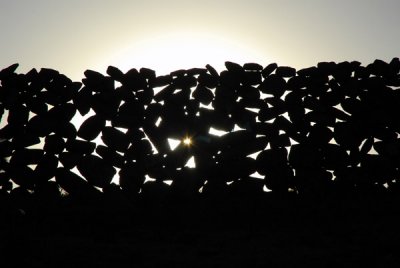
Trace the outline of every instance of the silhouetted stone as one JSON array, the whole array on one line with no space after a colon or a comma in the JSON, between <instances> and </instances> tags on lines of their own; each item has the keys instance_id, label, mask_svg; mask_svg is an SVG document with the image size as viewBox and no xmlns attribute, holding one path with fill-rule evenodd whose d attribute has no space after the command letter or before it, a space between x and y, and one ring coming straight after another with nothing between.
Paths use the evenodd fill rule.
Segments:
<instances>
[{"instance_id":1,"label":"silhouetted stone","mask_svg":"<svg viewBox=\"0 0 400 268\"><path fill-rule=\"evenodd\" d=\"M122 132L114 128L110 127L105 127L102 132L101 140L109 147L117 151L124 152L128 147L130 142L127 136Z\"/></svg>"},{"instance_id":2,"label":"silhouetted stone","mask_svg":"<svg viewBox=\"0 0 400 268\"><path fill-rule=\"evenodd\" d=\"M40 160L34 171L35 171L35 174L37 182L45 182L49 180L55 176L56 175L56 171L58 167L58 159L54 155L46 154L40 159Z\"/></svg>"},{"instance_id":3,"label":"silhouetted stone","mask_svg":"<svg viewBox=\"0 0 400 268\"><path fill-rule=\"evenodd\" d=\"M91 142L80 140L70 139L66 141L65 147L68 152L72 152L81 155L89 155L95 150L96 146L97 145L93 142Z\"/></svg>"},{"instance_id":4,"label":"silhouetted stone","mask_svg":"<svg viewBox=\"0 0 400 268\"><path fill-rule=\"evenodd\" d=\"M243 69L247 71L254 71L261 72L263 69L262 65L261 65L257 63L246 63L243 65Z\"/></svg>"},{"instance_id":5,"label":"silhouetted stone","mask_svg":"<svg viewBox=\"0 0 400 268\"><path fill-rule=\"evenodd\" d=\"M89 185L82 177L64 168L58 168L56 172L56 182L69 194L76 197L80 198L89 199L93 197L98 191L94 188Z\"/></svg>"},{"instance_id":6,"label":"silhouetted stone","mask_svg":"<svg viewBox=\"0 0 400 268\"><path fill-rule=\"evenodd\" d=\"M128 87L134 91L136 91L140 89L145 89L147 86L147 82L144 76L140 74L135 68L131 69L126 73L125 72L124 78L122 84Z\"/></svg>"},{"instance_id":7,"label":"silhouetted stone","mask_svg":"<svg viewBox=\"0 0 400 268\"><path fill-rule=\"evenodd\" d=\"M124 76L123 72L116 67L112 66L108 66L106 71L109 76L115 80L119 82L122 82Z\"/></svg>"},{"instance_id":8,"label":"silhouetted stone","mask_svg":"<svg viewBox=\"0 0 400 268\"><path fill-rule=\"evenodd\" d=\"M275 63L272 63L268 65L262 70L262 76L265 78L272 74L277 68L279 66Z\"/></svg>"},{"instance_id":9,"label":"silhouetted stone","mask_svg":"<svg viewBox=\"0 0 400 268\"><path fill-rule=\"evenodd\" d=\"M271 94L277 97L278 97L282 96L286 88L286 82L282 77L275 75L269 75L262 83L259 88L263 93L267 94Z\"/></svg>"},{"instance_id":10,"label":"silhouetted stone","mask_svg":"<svg viewBox=\"0 0 400 268\"><path fill-rule=\"evenodd\" d=\"M115 150L105 146L101 145L98 145L96 149L96 153L102 158L109 163L114 166L120 168L123 166L124 162L124 156L121 155L116 152L115 151Z\"/></svg>"},{"instance_id":11,"label":"silhouetted stone","mask_svg":"<svg viewBox=\"0 0 400 268\"><path fill-rule=\"evenodd\" d=\"M37 149L20 149L15 151L14 151L13 155L10 160L10 163L18 165L24 165L37 164L43 154L43 150Z\"/></svg>"},{"instance_id":12,"label":"silhouetted stone","mask_svg":"<svg viewBox=\"0 0 400 268\"><path fill-rule=\"evenodd\" d=\"M93 95L91 99L91 107L95 112L98 115L108 120L112 120L113 118L116 114L121 101L115 93L115 92L110 91L112 92L103 92Z\"/></svg>"},{"instance_id":13,"label":"silhouetted stone","mask_svg":"<svg viewBox=\"0 0 400 268\"><path fill-rule=\"evenodd\" d=\"M340 146L336 144L328 144L324 145L322 153L323 157L323 167L329 170L334 170L347 167L350 163L350 159L348 154L345 149Z\"/></svg>"},{"instance_id":14,"label":"silhouetted stone","mask_svg":"<svg viewBox=\"0 0 400 268\"><path fill-rule=\"evenodd\" d=\"M273 170L278 170L281 168L283 168L288 165L288 154L286 149L284 148L280 148L278 149L271 149L263 151L257 155L256 162L257 160L257 170L259 173L264 175L268 173L269 171Z\"/></svg>"},{"instance_id":15,"label":"silhouetted stone","mask_svg":"<svg viewBox=\"0 0 400 268\"><path fill-rule=\"evenodd\" d=\"M9 114L7 119L7 123L10 124L18 124L23 125L27 123L28 121L29 115L29 111L25 106L21 105L15 105L9 110Z\"/></svg>"},{"instance_id":16,"label":"silhouetted stone","mask_svg":"<svg viewBox=\"0 0 400 268\"><path fill-rule=\"evenodd\" d=\"M102 118L98 116L94 115L86 119L81 125L77 133L77 136L86 140L90 141L95 139L101 132L104 128L106 124L106 121Z\"/></svg>"},{"instance_id":17,"label":"silhouetted stone","mask_svg":"<svg viewBox=\"0 0 400 268\"><path fill-rule=\"evenodd\" d=\"M106 75L90 70L86 71L83 85L51 69L32 70L25 74L16 73L17 64L0 71L0 113L6 125L0 131L0 192L8 194L12 189L11 181L20 187L11 192L21 204L32 199L23 197L31 191L43 208L43 200L59 199L58 186L77 199L91 198L100 193L93 186L103 188L104 192L117 196L121 188L127 198L141 197L147 202L190 200L198 195L210 200L214 198L253 198L253 194L261 196L264 185L279 196L289 196L288 190L295 196L321 199L345 193L380 194L400 192L396 179L399 175L400 149L398 139L400 124L397 118L400 97L398 93L400 61L394 58L390 63L378 60L364 68L360 62L320 62L317 66L298 70L273 63L264 68L257 63L247 63L243 66L232 62L225 62L226 69L220 73L210 66L174 71L169 75L157 77L155 71L145 68L130 70L125 74L115 67L109 66ZM91 111L95 113L81 124L78 131L71 121L78 110L82 116ZM170 149L167 139L181 140L188 135L192 138L192 145L179 144L175 150ZM120 187L110 184L116 172L116 168L120 168ZM184 165L193 155L197 167L191 168ZM226 131L224 135L219 136L209 133L210 128ZM104 145L97 145L92 141L100 134ZM76 165L84 178L70 172ZM256 170L263 176L262 180L251 178ZM40 147L44 137L43 149L26 148L34 145ZM146 175L156 180L144 183ZM172 180L172 185L165 184L165 180ZM261 97L261 92L272 96ZM250 156L259 153L255 160ZM56 182L48 182L55 176ZM122 84L115 88L116 81ZM211 108L201 106L211 104Z\"/></svg>"},{"instance_id":18,"label":"silhouetted stone","mask_svg":"<svg viewBox=\"0 0 400 268\"><path fill-rule=\"evenodd\" d=\"M62 152L59 156L59 160L63 166L64 167L67 169L72 169L77 165L79 161L79 160L84 156L75 152Z\"/></svg>"},{"instance_id":19,"label":"silhouetted stone","mask_svg":"<svg viewBox=\"0 0 400 268\"><path fill-rule=\"evenodd\" d=\"M19 66L19 65L20 64L16 63L9 66L10 67L5 68L0 71L0 80L6 79L9 76L14 73Z\"/></svg>"},{"instance_id":20,"label":"silhouetted stone","mask_svg":"<svg viewBox=\"0 0 400 268\"><path fill-rule=\"evenodd\" d=\"M106 161L99 157L92 155L87 155L81 159L78 163L77 167L79 171L90 184L97 186L102 188L111 183L111 181L116 172L115 168L108 164Z\"/></svg>"},{"instance_id":21,"label":"silhouetted stone","mask_svg":"<svg viewBox=\"0 0 400 268\"><path fill-rule=\"evenodd\" d=\"M204 86L210 88L214 88L218 85L218 81L217 77L219 76L215 76L205 73L204 74L200 74L197 80L198 80L199 85Z\"/></svg>"},{"instance_id":22,"label":"silhouetted stone","mask_svg":"<svg viewBox=\"0 0 400 268\"><path fill-rule=\"evenodd\" d=\"M157 77L150 80L150 86L153 87L161 87L169 85L172 81L172 77L169 75L165 75L163 76L157 76Z\"/></svg>"},{"instance_id":23,"label":"silhouetted stone","mask_svg":"<svg viewBox=\"0 0 400 268\"><path fill-rule=\"evenodd\" d=\"M84 87L80 89L73 100L74 105L75 105L79 112L82 116L86 115L90 110L91 106L92 95L92 91L91 89L87 87Z\"/></svg>"},{"instance_id":24,"label":"silhouetted stone","mask_svg":"<svg viewBox=\"0 0 400 268\"><path fill-rule=\"evenodd\" d=\"M13 146L11 142L6 140L5 140L1 142L0 143L0 158L4 158L12 155L13 151Z\"/></svg>"},{"instance_id":25,"label":"silhouetted stone","mask_svg":"<svg viewBox=\"0 0 400 268\"><path fill-rule=\"evenodd\" d=\"M25 165L19 164L21 163L17 163L15 164L10 164L7 171L8 176L11 178L14 183L20 186L25 189L33 189L35 181L35 175L33 169ZM38 160L33 161L37 163Z\"/></svg>"},{"instance_id":26,"label":"silhouetted stone","mask_svg":"<svg viewBox=\"0 0 400 268\"><path fill-rule=\"evenodd\" d=\"M296 75L296 69L291 67L285 66L280 66L276 68L275 73L276 75L287 78L292 77Z\"/></svg>"},{"instance_id":27,"label":"silhouetted stone","mask_svg":"<svg viewBox=\"0 0 400 268\"><path fill-rule=\"evenodd\" d=\"M143 184L145 180L145 175L144 171L143 166L140 165L136 163L128 163L123 166L119 172L119 184L121 185L122 189L128 192L135 193L139 193L139 191L143 185Z\"/></svg>"},{"instance_id":28,"label":"silhouetted stone","mask_svg":"<svg viewBox=\"0 0 400 268\"><path fill-rule=\"evenodd\" d=\"M77 134L77 131L75 127L72 123L65 123L63 124L56 124L54 127L54 133L57 135L67 139L75 139Z\"/></svg>"},{"instance_id":29,"label":"silhouetted stone","mask_svg":"<svg viewBox=\"0 0 400 268\"><path fill-rule=\"evenodd\" d=\"M179 76L175 78L174 78L172 82L172 84L176 86L178 88L190 88L196 86L197 82L196 78L192 76Z\"/></svg>"},{"instance_id":30,"label":"silhouetted stone","mask_svg":"<svg viewBox=\"0 0 400 268\"><path fill-rule=\"evenodd\" d=\"M295 144L297 145L292 145L289 156L289 161L290 165L296 169L297 168L310 168L316 166L321 166L322 156L320 151L316 147L312 145L300 144Z\"/></svg>"},{"instance_id":31,"label":"silhouetted stone","mask_svg":"<svg viewBox=\"0 0 400 268\"><path fill-rule=\"evenodd\" d=\"M193 92L193 97L200 102L205 105L209 105L213 99L214 97L213 92L209 89L204 86L199 85Z\"/></svg>"},{"instance_id":32,"label":"silhouetted stone","mask_svg":"<svg viewBox=\"0 0 400 268\"><path fill-rule=\"evenodd\" d=\"M21 148L23 148L39 144L41 142L40 141L39 137L38 137L29 131L28 132L26 128L23 128L15 134L12 141L13 145L16 149Z\"/></svg>"},{"instance_id":33,"label":"silhouetted stone","mask_svg":"<svg viewBox=\"0 0 400 268\"><path fill-rule=\"evenodd\" d=\"M250 86L241 86L237 91L238 95L244 99L247 100L258 100L260 97L260 93L258 89Z\"/></svg>"},{"instance_id":34,"label":"silhouetted stone","mask_svg":"<svg viewBox=\"0 0 400 268\"><path fill-rule=\"evenodd\" d=\"M211 75L214 77L219 77L219 74L218 73L211 65L207 64L206 67L207 70L210 74Z\"/></svg>"},{"instance_id":35,"label":"silhouetted stone","mask_svg":"<svg viewBox=\"0 0 400 268\"><path fill-rule=\"evenodd\" d=\"M225 66L228 71L233 73L237 75L242 75L244 71L243 67L240 65L236 63L228 61L226 61L225 64Z\"/></svg>"}]
</instances>

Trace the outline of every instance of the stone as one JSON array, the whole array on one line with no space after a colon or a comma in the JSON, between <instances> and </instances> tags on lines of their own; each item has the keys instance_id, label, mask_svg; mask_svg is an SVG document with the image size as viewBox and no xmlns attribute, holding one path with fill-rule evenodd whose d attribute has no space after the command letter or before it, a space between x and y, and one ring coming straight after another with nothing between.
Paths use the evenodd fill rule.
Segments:
<instances>
[{"instance_id":1,"label":"stone","mask_svg":"<svg viewBox=\"0 0 400 268\"><path fill-rule=\"evenodd\" d=\"M205 105L209 105L212 101L214 97L214 95L212 91L206 87L199 84L193 92L193 97L200 102Z\"/></svg>"},{"instance_id":2,"label":"stone","mask_svg":"<svg viewBox=\"0 0 400 268\"><path fill-rule=\"evenodd\" d=\"M77 136L88 141L91 141L95 139L101 132L104 128L106 124L106 120L96 115L93 115L85 120L80 126L78 132L77 131Z\"/></svg>"},{"instance_id":3,"label":"stone","mask_svg":"<svg viewBox=\"0 0 400 268\"><path fill-rule=\"evenodd\" d=\"M105 145L117 151L122 152L126 151L129 145L130 141L127 135L121 131L111 127L105 127L102 131L102 133L101 138Z\"/></svg>"},{"instance_id":4,"label":"stone","mask_svg":"<svg viewBox=\"0 0 400 268\"><path fill-rule=\"evenodd\" d=\"M277 68L279 66L275 63L272 63L268 65L262 70L262 76L265 78L272 74Z\"/></svg>"},{"instance_id":5,"label":"stone","mask_svg":"<svg viewBox=\"0 0 400 268\"><path fill-rule=\"evenodd\" d=\"M280 66L276 68L275 73L276 75L281 77L288 78L292 77L296 75L296 69L288 66Z\"/></svg>"},{"instance_id":6,"label":"stone","mask_svg":"<svg viewBox=\"0 0 400 268\"><path fill-rule=\"evenodd\" d=\"M82 177L74 173L67 169L63 168L57 168L55 179L62 189L64 190L70 195L77 198L89 200L94 197L100 193L95 188L90 186Z\"/></svg>"},{"instance_id":7,"label":"stone","mask_svg":"<svg viewBox=\"0 0 400 268\"><path fill-rule=\"evenodd\" d=\"M37 183L42 183L48 181L53 178L56 174L56 171L58 167L58 160L56 156L50 154L46 154L39 160L38 164L34 170L35 174L35 178Z\"/></svg>"},{"instance_id":8,"label":"stone","mask_svg":"<svg viewBox=\"0 0 400 268\"><path fill-rule=\"evenodd\" d=\"M207 70L210 74L211 75L214 77L219 77L219 74L218 73L211 65L207 64L206 67Z\"/></svg>"},{"instance_id":9,"label":"stone","mask_svg":"<svg viewBox=\"0 0 400 268\"><path fill-rule=\"evenodd\" d=\"M106 146L100 145L98 145L96 149L96 153L103 159L110 164L115 167L120 168L124 165L124 160L125 156L120 155L119 153L112 149Z\"/></svg>"},{"instance_id":10,"label":"stone","mask_svg":"<svg viewBox=\"0 0 400 268\"><path fill-rule=\"evenodd\" d=\"M263 70L263 66L259 65L261 64L255 63L246 63L243 65L243 69L247 71L261 72Z\"/></svg>"},{"instance_id":11,"label":"stone","mask_svg":"<svg viewBox=\"0 0 400 268\"><path fill-rule=\"evenodd\" d=\"M25 165L37 164L40 160L44 152L40 149L19 149L15 151L14 151L12 156L10 160L10 163L16 165L16 166Z\"/></svg>"},{"instance_id":12,"label":"stone","mask_svg":"<svg viewBox=\"0 0 400 268\"><path fill-rule=\"evenodd\" d=\"M265 78L264 80L259 87L259 90L266 94L271 94L277 97L278 97L282 96L285 91L286 87L286 81L281 77L274 74L272 74Z\"/></svg>"},{"instance_id":13,"label":"stone","mask_svg":"<svg viewBox=\"0 0 400 268\"><path fill-rule=\"evenodd\" d=\"M199 85L204 86L211 89L211 88L215 88L218 84L218 76L214 76L206 73L201 73L203 74L200 74L197 80L198 80Z\"/></svg>"},{"instance_id":14,"label":"stone","mask_svg":"<svg viewBox=\"0 0 400 268\"><path fill-rule=\"evenodd\" d=\"M10 76L10 75L15 73L16 70L19 66L19 64L17 63L11 65L6 68L5 68L0 71L0 80L3 80Z\"/></svg>"},{"instance_id":15,"label":"stone","mask_svg":"<svg viewBox=\"0 0 400 268\"><path fill-rule=\"evenodd\" d=\"M139 192L142 187L145 180L145 174L142 166L136 163L131 162L124 165L119 172L119 183L122 189L125 191L133 193L139 193Z\"/></svg>"},{"instance_id":16,"label":"stone","mask_svg":"<svg viewBox=\"0 0 400 268\"><path fill-rule=\"evenodd\" d=\"M230 72L234 73L235 75L239 75L243 74L244 70L242 66L236 63L228 61L226 61L225 64L226 69Z\"/></svg>"},{"instance_id":17,"label":"stone","mask_svg":"<svg viewBox=\"0 0 400 268\"><path fill-rule=\"evenodd\" d=\"M110 184L116 172L115 168L113 167L107 162L103 159L97 156L93 155L87 155L79 160L77 167L79 171L88 182L90 184L102 188Z\"/></svg>"},{"instance_id":18,"label":"stone","mask_svg":"<svg viewBox=\"0 0 400 268\"><path fill-rule=\"evenodd\" d=\"M122 82L124 75L124 74L121 70L116 67L112 66L108 66L106 72L110 77L116 81L121 82Z\"/></svg>"},{"instance_id":19,"label":"stone","mask_svg":"<svg viewBox=\"0 0 400 268\"><path fill-rule=\"evenodd\" d=\"M59 160L63 167L67 169L72 169L76 166L79 161L83 156L83 155L73 152L63 152L59 154Z\"/></svg>"}]
</instances>

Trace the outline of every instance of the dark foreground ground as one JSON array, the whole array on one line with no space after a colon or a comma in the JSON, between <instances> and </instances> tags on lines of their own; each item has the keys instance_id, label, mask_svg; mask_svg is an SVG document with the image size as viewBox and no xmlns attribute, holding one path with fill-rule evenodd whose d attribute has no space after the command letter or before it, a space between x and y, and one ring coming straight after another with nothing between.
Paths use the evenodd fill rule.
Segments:
<instances>
[{"instance_id":1,"label":"dark foreground ground","mask_svg":"<svg viewBox=\"0 0 400 268\"><path fill-rule=\"evenodd\" d=\"M367 265L375 267L399 267L400 263L399 199L391 196L369 197L341 197L334 201L318 200L293 196L280 197L270 194L259 197L240 199L224 198L201 200L161 200L157 202L141 200L127 202L104 200L79 202L65 200L58 204L51 204L29 212L3 209L1 237L1 267L271 267L311 267L363 267Z\"/></svg>"}]
</instances>

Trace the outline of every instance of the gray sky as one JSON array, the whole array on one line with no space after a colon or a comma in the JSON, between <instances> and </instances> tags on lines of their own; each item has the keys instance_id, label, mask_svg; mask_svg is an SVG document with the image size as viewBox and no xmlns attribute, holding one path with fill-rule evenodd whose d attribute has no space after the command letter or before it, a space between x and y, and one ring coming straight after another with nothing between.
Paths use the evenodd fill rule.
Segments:
<instances>
[{"instance_id":1,"label":"gray sky","mask_svg":"<svg viewBox=\"0 0 400 268\"><path fill-rule=\"evenodd\" d=\"M0 5L0 70L16 62L20 63L19 72L25 72L33 68L47 67L56 69L74 79L81 80L84 70L93 69L104 73L108 65L114 65L124 70L131 68L149 67L154 69L160 74L180 68L201 67L208 63L221 70L226 59L240 63L251 61L265 65L271 62L301 68L315 65L320 61L330 61L357 60L367 64L378 58L388 61L400 55L400 36L398 28L400 24L400 0L358 0L312 1L286 0L274 1L248 0L192 1L172 0L168 1L142 0L131 1L115 0L109 1L67 0L1 0Z\"/></svg>"}]
</instances>

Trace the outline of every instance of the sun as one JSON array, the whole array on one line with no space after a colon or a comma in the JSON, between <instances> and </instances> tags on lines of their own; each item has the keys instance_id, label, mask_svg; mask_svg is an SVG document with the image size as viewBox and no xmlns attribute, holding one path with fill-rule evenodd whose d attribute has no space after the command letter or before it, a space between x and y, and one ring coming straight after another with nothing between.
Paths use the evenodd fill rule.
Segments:
<instances>
[{"instance_id":1,"label":"sun","mask_svg":"<svg viewBox=\"0 0 400 268\"><path fill-rule=\"evenodd\" d=\"M188 147L192 145L192 139L189 137L185 137L183 140L183 144L186 146L188 146Z\"/></svg>"},{"instance_id":2,"label":"sun","mask_svg":"<svg viewBox=\"0 0 400 268\"><path fill-rule=\"evenodd\" d=\"M225 34L212 33L205 31L176 31L174 32L155 34L149 37L138 40L132 40L132 43L124 47L119 48L103 65L113 65L124 71L134 68L148 67L155 70L158 75L164 75L179 69L188 69L198 67L203 68L206 64L210 64L219 71L223 70L225 61L233 61L242 64L248 62L256 62L260 63L268 61L247 43L230 38Z\"/></svg>"}]
</instances>

